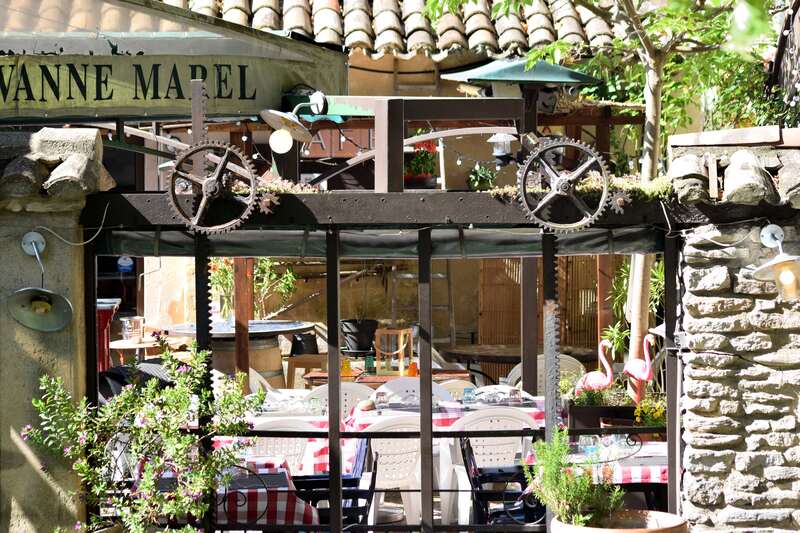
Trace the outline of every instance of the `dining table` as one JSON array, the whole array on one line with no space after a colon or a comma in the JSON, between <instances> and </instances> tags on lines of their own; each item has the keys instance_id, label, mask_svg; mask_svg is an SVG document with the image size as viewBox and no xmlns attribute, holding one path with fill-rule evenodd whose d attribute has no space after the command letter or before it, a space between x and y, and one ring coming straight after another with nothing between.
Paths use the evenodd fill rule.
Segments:
<instances>
[{"instance_id":1,"label":"dining table","mask_svg":"<svg viewBox=\"0 0 800 533\"><path fill-rule=\"evenodd\" d=\"M319 515L315 507L298 497L288 465L283 457L253 457L248 458L239 468L231 469L229 484L219 487L215 499L215 520L217 524L231 526L296 525L319 525ZM177 479L174 472L167 470L158 481L158 491L169 492L177 490Z\"/></svg>"},{"instance_id":2,"label":"dining table","mask_svg":"<svg viewBox=\"0 0 800 533\"><path fill-rule=\"evenodd\" d=\"M400 377L399 375L375 374L365 373L363 370L354 368L351 372L351 375L342 375L341 381L349 381L363 384L375 389L393 379ZM433 381L439 383L451 380L470 380L469 371L463 370L433 369L432 374ZM302 375L308 389L323 385L328 384L328 371L314 371Z\"/></svg>"}]
</instances>

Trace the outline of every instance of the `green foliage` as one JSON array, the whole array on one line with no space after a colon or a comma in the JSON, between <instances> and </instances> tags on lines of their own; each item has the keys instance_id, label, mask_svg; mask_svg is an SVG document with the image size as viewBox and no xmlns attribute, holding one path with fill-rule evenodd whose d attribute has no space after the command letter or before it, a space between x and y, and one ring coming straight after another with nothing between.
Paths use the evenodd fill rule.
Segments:
<instances>
[{"instance_id":1,"label":"green foliage","mask_svg":"<svg viewBox=\"0 0 800 533\"><path fill-rule=\"evenodd\" d=\"M666 426L667 407L665 395L650 393L642 399L636 407L634 414L636 424L642 426L648 426L653 427Z\"/></svg>"},{"instance_id":2,"label":"green foliage","mask_svg":"<svg viewBox=\"0 0 800 533\"><path fill-rule=\"evenodd\" d=\"M483 191L491 189L494 185L497 173L493 169L480 165L476 165L471 171L467 179L470 189L477 191Z\"/></svg>"},{"instance_id":3,"label":"green foliage","mask_svg":"<svg viewBox=\"0 0 800 533\"><path fill-rule=\"evenodd\" d=\"M610 24L624 29L626 37L616 37L607 45L590 53L583 47L561 40L531 49L528 58L530 65L539 60L563 64L601 79L605 83L583 89L581 95L590 99L645 104L646 68L656 57L663 58L663 89L660 100L661 148L665 150L667 136L691 124L693 109L705 92L716 91L717 97L712 108L703 110L715 125L726 127L756 123L778 123L784 116L783 106L776 98L764 98L761 52L776 39L769 27L767 13L784 4L771 0L672 0L665 5L614 0L610 3L600 0L586 0L580 3ZM619 127L613 138L615 174L636 173L642 142L640 125ZM446 10L456 11L469 0L427 0L426 12L435 19ZM533 0L503 0L493 3L493 16L518 11ZM627 109L628 113L639 113L640 109Z\"/></svg>"},{"instance_id":4,"label":"green foliage","mask_svg":"<svg viewBox=\"0 0 800 533\"><path fill-rule=\"evenodd\" d=\"M405 176L431 176L436 173L437 161L437 153L425 150L415 150L413 155L405 165Z\"/></svg>"},{"instance_id":5,"label":"green foliage","mask_svg":"<svg viewBox=\"0 0 800 533\"><path fill-rule=\"evenodd\" d=\"M574 465L569 461L570 447L566 430L555 430L551 442L536 442L534 446L536 459L536 465L532 468L523 462L524 475L535 496L563 523L582 526L602 526L604 520L621 506L624 493L621 489L607 482L594 483L591 473L591 464Z\"/></svg>"},{"instance_id":6,"label":"green foliage","mask_svg":"<svg viewBox=\"0 0 800 533\"><path fill-rule=\"evenodd\" d=\"M254 290L254 315L256 319L266 318L268 311L268 299L274 294L278 294L284 304L296 290L297 279L291 267L264 257L255 259L253 276ZM233 260L229 258L212 258L210 262L210 272L209 281L211 289L219 297L221 305L221 315L226 318L230 316L233 310L234 300L234 273Z\"/></svg>"},{"instance_id":7,"label":"green foliage","mask_svg":"<svg viewBox=\"0 0 800 533\"><path fill-rule=\"evenodd\" d=\"M611 359L616 360L618 355L621 355L628 352L628 347L630 336L630 331L624 321L617 321L616 323L605 328L601 334L601 338L610 342L612 346L612 354Z\"/></svg>"},{"instance_id":8,"label":"green foliage","mask_svg":"<svg viewBox=\"0 0 800 533\"><path fill-rule=\"evenodd\" d=\"M206 495L213 494L230 479L230 471L238 462L235 454L246 442L201 453L203 443L216 435L239 435L248 430L244 414L263 403L263 393L246 398L242 391L243 375L222 382L222 395L216 398L204 385L207 360L210 354L192 349L187 359L179 361L162 342L164 367L173 382L163 388L153 379L124 387L121 393L99 407L89 406L85 397L75 402L60 379L45 375L40 378L41 398L32 400L41 420L37 428L26 427L22 436L55 456L69 460L82 485L81 499L102 513L90 517L89 529L110 525L110 516L118 516L128 532L141 533L149 531L161 520L186 520L187 514L199 518L208 510L209 500ZM168 492L157 490L157 483L167 472L175 475L176 489ZM210 420L205 427L192 433L186 430L196 426L199 419ZM141 478L134 481L131 474L142 464ZM119 460L127 457L127 467ZM187 526L186 531L196 530Z\"/></svg>"},{"instance_id":9,"label":"green foliage","mask_svg":"<svg viewBox=\"0 0 800 533\"><path fill-rule=\"evenodd\" d=\"M583 407L588 406L623 406L630 405L632 401L626 391L626 382L618 375L610 388L598 391L588 390L583 390L579 394L575 394L573 381L573 390L567 396L575 406Z\"/></svg>"},{"instance_id":10,"label":"green foliage","mask_svg":"<svg viewBox=\"0 0 800 533\"><path fill-rule=\"evenodd\" d=\"M626 260L616 270L612 281L609 298L611 302L613 313L619 324L626 325L625 312L625 307L628 295L630 274L630 263ZM650 274L649 309L653 321L657 321L660 316L665 292L665 275L663 259L657 259L653 265Z\"/></svg>"}]
</instances>

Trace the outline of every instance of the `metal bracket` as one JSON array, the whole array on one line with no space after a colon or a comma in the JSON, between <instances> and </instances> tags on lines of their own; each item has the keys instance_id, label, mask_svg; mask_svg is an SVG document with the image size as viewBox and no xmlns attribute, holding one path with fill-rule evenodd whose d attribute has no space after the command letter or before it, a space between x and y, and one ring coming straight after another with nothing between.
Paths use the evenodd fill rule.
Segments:
<instances>
[{"instance_id":1,"label":"metal bracket","mask_svg":"<svg viewBox=\"0 0 800 533\"><path fill-rule=\"evenodd\" d=\"M32 231L25 234L22 239L21 244L23 250L27 255L35 257L40 268L41 272L41 285L44 289L44 281L45 269L41 258L40 253L44 251L46 244L45 238L39 233L34 231Z\"/></svg>"}]
</instances>

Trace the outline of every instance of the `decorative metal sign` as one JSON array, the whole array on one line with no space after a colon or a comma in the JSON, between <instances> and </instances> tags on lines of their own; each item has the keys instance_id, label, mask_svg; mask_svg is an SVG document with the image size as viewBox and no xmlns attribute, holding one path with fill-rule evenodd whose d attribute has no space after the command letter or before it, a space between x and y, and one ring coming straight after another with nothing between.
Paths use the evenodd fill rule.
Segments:
<instances>
[{"instance_id":1,"label":"decorative metal sign","mask_svg":"<svg viewBox=\"0 0 800 533\"><path fill-rule=\"evenodd\" d=\"M8 55L0 58L0 120L63 117L87 118L102 117L114 118L125 117L149 118L187 116L190 108L190 80L204 78L210 97L208 114L220 116L255 115L264 108L279 108L281 93L297 83L317 84L324 88L335 83L336 76L326 76L328 70L309 63L240 56L152 56L130 55L94 56L79 55L65 56L49 56Z\"/></svg>"}]
</instances>

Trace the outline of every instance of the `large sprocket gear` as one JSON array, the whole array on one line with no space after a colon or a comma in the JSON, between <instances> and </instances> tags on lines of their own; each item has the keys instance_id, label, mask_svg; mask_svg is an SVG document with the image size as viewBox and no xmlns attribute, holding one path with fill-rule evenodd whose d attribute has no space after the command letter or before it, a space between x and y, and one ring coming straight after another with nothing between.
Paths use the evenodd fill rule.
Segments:
<instances>
[{"instance_id":1,"label":"large sprocket gear","mask_svg":"<svg viewBox=\"0 0 800 533\"><path fill-rule=\"evenodd\" d=\"M529 219L544 228L560 233L575 231L592 225L604 212L608 203L610 185L607 168L600 154L588 145L569 138L543 139L522 165L518 174L518 199ZM597 181L596 200L589 200L587 195L578 195L579 188L587 188L591 181Z\"/></svg>"},{"instance_id":2,"label":"large sprocket gear","mask_svg":"<svg viewBox=\"0 0 800 533\"><path fill-rule=\"evenodd\" d=\"M258 180L254 164L244 153L234 146L212 141L207 141L190 146L177 157L174 168L169 178L168 198L173 211L190 229L207 234L227 232L239 227L250 215L258 204ZM186 199L190 194L193 199L190 203ZM196 170L195 165L204 167Z\"/></svg>"}]
</instances>

